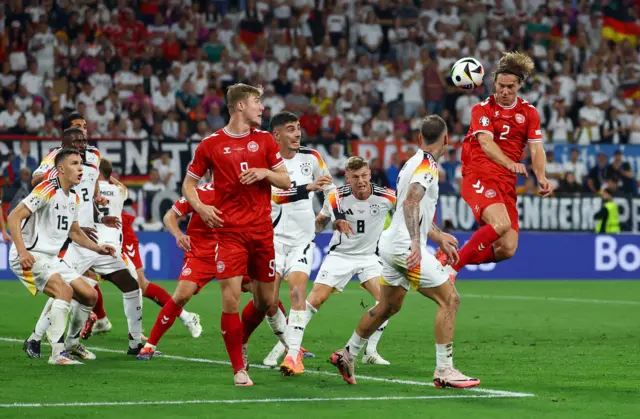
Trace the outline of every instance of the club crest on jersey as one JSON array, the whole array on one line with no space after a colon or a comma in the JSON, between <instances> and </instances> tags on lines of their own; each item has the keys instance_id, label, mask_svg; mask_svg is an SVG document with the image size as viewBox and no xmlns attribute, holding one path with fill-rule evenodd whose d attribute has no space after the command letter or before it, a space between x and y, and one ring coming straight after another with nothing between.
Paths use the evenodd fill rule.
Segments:
<instances>
[{"instance_id":1,"label":"club crest on jersey","mask_svg":"<svg viewBox=\"0 0 640 419\"><path fill-rule=\"evenodd\" d=\"M247 149L251 152L257 152L259 149L259 145L254 141L252 141L247 144Z\"/></svg>"},{"instance_id":2,"label":"club crest on jersey","mask_svg":"<svg viewBox=\"0 0 640 419\"><path fill-rule=\"evenodd\" d=\"M370 214L373 216L377 216L380 212L379 206L377 205L371 205L370 208Z\"/></svg>"},{"instance_id":3,"label":"club crest on jersey","mask_svg":"<svg viewBox=\"0 0 640 419\"><path fill-rule=\"evenodd\" d=\"M231 147L224 147L223 155L224 154L231 154Z\"/></svg>"},{"instance_id":4,"label":"club crest on jersey","mask_svg":"<svg viewBox=\"0 0 640 419\"><path fill-rule=\"evenodd\" d=\"M518 113L518 114L515 115L516 122L521 124L524 123L525 119L524 115Z\"/></svg>"},{"instance_id":5,"label":"club crest on jersey","mask_svg":"<svg viewBox=\"0 0 640 419\"><path fill-rule=\"evenodd\" d=\"M218 261L217 264L217 269L218 273L222 273L225 269L225 265L223 261Z\"/></svg>"},{"instance_id":6,"label":"club crest on jersey","mask_svg":"<svg viewBox=\"0 0 640 419\"><path fill-rule=\"evenodd\" d=\"M489 118L485 116L482 116L479 121L480 124L485 127L489 126L490 122Z\"/></svg>"},{"instance_id":7,"label":"club crest on jersey","mask_svg":"<svg viewBox=\"0 0 640 419\"><path fill-rule=\"evenodd\" d=\"M189 268L187 268L183 270L181 274L183 276L189 276L192 272L193 271Z\"/></svg>"},{"instance_id":8,"label":"club crest on jersey","mask_svg":"<svg viewBox=\"0 0 640 419\"><path fill-rule=\"evenodd\" d=\"M74 204L70 204L70 211L75 212L76 212L76 205Z\"/></svg>"},{"instance_id":9,"label":"club crest on jersey","mask_svg":"<svg viewBox=\"0 0 640 419\"><path fill-rule=\"evenodd\" d=\"M492 189L488 189L485 193L485 197L491 199L489 198L494 198L496 196L496 192Z\"/></svg>"},{"instance_id":10,"label":"club crest on jersey","mask_svg":"<svg viewBox=\"0 0 640 419\"><path fill-rule=\"evenodd\" d=\"M311 164L307 162L306 162L301 165L301 171L304 176L310 176L312 172Z\"/></svg>"}]
</instances>

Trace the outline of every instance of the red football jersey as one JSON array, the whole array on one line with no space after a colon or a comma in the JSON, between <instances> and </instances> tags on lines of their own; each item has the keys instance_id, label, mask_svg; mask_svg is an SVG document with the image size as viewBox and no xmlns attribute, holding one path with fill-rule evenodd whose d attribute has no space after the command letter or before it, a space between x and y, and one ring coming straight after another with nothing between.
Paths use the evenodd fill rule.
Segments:
<instances>
[{"instance_id":1,"label":"red football jersey","mask_svg":"<svg viewBox=\"0 0 640 419\"><path fill-rule=\"evenodd\" d=\"M214 229L207 226L197 212L196 213L186 199L183 197L172 205L172 210L181 216L192 215L188 225L186 233L191 239L191 252L186 252L184 257L205 258L215 258L216 242ZM212 183L199 186L196 190L199 198L205 205L214 205L215 191Z\"/></svg>"},{"instance_id":2,"label":"red football jersey","mask_svg":"<svg viewBox=\"0 0 640 419\"><path fill-rule=\"evenodd\" d=\"M521 161L525 147L528 143L541 142L542 138L539 115L535 107L518 96L514 105L507 107L503 107L496 102L493 94L488 99L473 106L471 110L472 115L471 122L467 135L464 139L462 151L462 175L472 172L485 177L500 181L507 181L515 186L516 175L494 162L484 153L475 134L484 133L490 135L506 156L516 162Z\"/></svg>"},{"instance_id":3,"label":"red football jersey","mask_svg":"<svg viewBox=\"0 0 640 419\"><path fill-rule=\"evenodd\" d=\"M225 129L221 129L203 140L197 147L193 161L189 165L187 174L198 180L209 170L211 170L217 192L213 205L223 213L219 216L225 222L220 231L264 231L272 228L271 215L271 185L265 180L249 185L241 185L239 177L242 172L251 168L264 168L273 170L284 164L279 152L279 147L269 132L253 129L244 134L238 135L228 133Z\"/></svg>"},{"instance_id":4,"label":"red football jersey","mask_svg":"<svg viewBox=\"0 0 640 419\"><path fill-rule=\"evenodd\" d=\"M130 244L138 244L138 239L133 228L133 224L136 217L123 211L121 214L122 224L123 246Z\"/></svg>"}]
</instances>

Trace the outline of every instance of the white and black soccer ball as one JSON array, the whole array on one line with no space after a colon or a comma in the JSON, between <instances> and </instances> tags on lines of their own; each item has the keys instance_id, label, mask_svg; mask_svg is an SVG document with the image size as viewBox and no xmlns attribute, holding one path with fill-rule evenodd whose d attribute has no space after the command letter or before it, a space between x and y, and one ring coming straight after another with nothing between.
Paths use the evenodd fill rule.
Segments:
<instances>
[{"instance_id":1,"label":"white and black soccer ball","mask_svg":"<svg viewBox=\"0 0 640 419\"><path fill-rule=\"evenodd\" d=\"M470 57L466 57L459 60L452 66L451 73L451 79L456 86L465 89L473 89L480 86L483 82L484 72L484 68L480 62L474 58Z\"/></svg>"}]
</instances>

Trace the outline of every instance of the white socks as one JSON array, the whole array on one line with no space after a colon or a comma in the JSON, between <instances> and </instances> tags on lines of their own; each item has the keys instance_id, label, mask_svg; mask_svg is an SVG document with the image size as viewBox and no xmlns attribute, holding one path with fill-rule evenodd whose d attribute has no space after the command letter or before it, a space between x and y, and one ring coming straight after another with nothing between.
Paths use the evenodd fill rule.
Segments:
<instances>
[{"instance_id":1,"label":"white socks","mask_svg":"<svg viewBox=\"0 0 640 419\"><path fill-rule=\"evenodd\" d=\"M436 368L440 368L453 367L453 342L448 344L436 344Z\"/></svg>"},{"instance_id":2,"label":"white socks","mask_svg":"<svg viewBox=\"0 0 640 419\"><path fill-rule=\"evenodd\" d=\"M369 355L377 352L377 345L381 338L384 330L388 324L388 320L386 320L369 338L367 346L364 353Z\"/></svg>"},{"instance_id":3,"label":"white socks","mask_svg":"<svg viewBox=\"0 0 640 419\"><path fill-rule=\"evenodd\" d=\"M306 324L307 326L313 316L317 313L318 309L317 309L311 305L307 300L306 303L306 313L307 315L306 320Z\"/></svg>"},{"instance_id":4,"label":"white socks","mask_svg":"<svg viewBox=\"0 0 640 419\"><path fill-rule=\"evenodd\" d=\"M191 313L183 309L180 315L178 316L180 320L184 323L185 323L189 320Z\"/></svg>"},{"instance_id":5,"label":"white socks","mask_svg":"<svg viewBox=\"0 0 640 419\"><path fill-rule=\"evenodd\" d=\"M129 333L132 339L129 346L141 343L142 331L142 299L140 290L136 288L136 290L124 293L123 294L123 302L125 315L127 319Z\"/></svg>"},{"instance_id":6,"label":"white socks","mask_svg":"<svg viewBox=\"0 0 640 419\"><path fill-rule=\"evenodd\" d=\"M49 298L47 301L32 333L28 340L34 340L40 342L42 338L49 328L51 324L49 317L49 314L54 301L54 298Z\"/></svg>"},{"instance_id":7,"label":"white socks","mask_svg":"<svg viewBox=\"0 0 640 419\"><path fill-rule=\"evenodd\" d=\"M49 333L52 340L52 356L55 356L64 350L64 345L62 342L62 336L63 336L67 321L67 316L70 309L70 304L64 300L57 299L53 300L49 314L49 318L51 322L51 325L49 329Z\"/></svg>"},{"instance_id":8,"label":"white socks","mask_svg":"<svg viewBox=\"0 0 640 419\"><path fill-rule=\"evenodd\" d=\"M291 356L296 363L303 338L304 332L307 322L307 316L306 311L294 310L290 310L286 335L288 350L287 356Z\"/></svg>"},{"instance_id":9,"label":"white socks","mask_svg":"<svg viewBox=\"0 0 640 419\"><path fill-rule=\"evenodd\" d=\"M367 342L368 340L361 337L354 331L352 336L347 343L345 347L346 350L352 361L355 357L356 358Z\"/></svg>"},{"instance_id":10,"label":"white socks","mask_svg":"<svg viewBox=\"0 0 640 419\"><path fill-rule=\"evenodd\" d=\"M285 335L287 330L287 324L285 314L278 308L277 312L273 317L266 316L266 320L269 326L281 343L287 346Z\"/></svg>"},{"instance_id":11,"label":"white socks","mask_svg":"<svg viewBox=\"0 0 640 419\"><path fill-rule=\"evenodd\" d=\"M79 336L82 329L91 314L92 308L81 304L73 299L70 305L71 316L65 344L67 348L71 347L79 343Z\"/></svg>"}]
</instances>

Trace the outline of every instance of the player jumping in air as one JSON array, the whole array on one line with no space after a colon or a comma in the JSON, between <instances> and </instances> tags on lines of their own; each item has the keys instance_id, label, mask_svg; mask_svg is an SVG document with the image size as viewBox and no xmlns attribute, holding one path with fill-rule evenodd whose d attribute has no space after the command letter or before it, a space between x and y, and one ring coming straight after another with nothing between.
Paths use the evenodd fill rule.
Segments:
<instances>
[{"instance_id":1,"label":"player jumping in air","mask_svg":"<svg viewBox=\"0 0 640 419\"><path fill-rule=\"evenodd\" d=\"M125 255L117 258L104 256L88 250L67 241L61 250L59 256L76 271L85 273L91 268L104 279L113 283L123 292L123 302L129 330L129 343L128 354L137 354L142 347L142 304L138 284L133 270L129 271L127 267L130 263ZM99 174L100 154L96 148L87 146L86 132L79 128L69 128L63 132L63 146L74 148L83 156L83 177L78 189L81 201L79 211L79 224L91 240L98 242L98 236L95 228L94 217L98 222L118 229L121 225L118 216L105 216L98 211L96 204L105 204L109 201L102 197L94 200ZM74 343L69 350L72 354L85 359L95 359L95 355L78 342L80 333L92 310L89 306L79 304L72 307L70 328ZM25 350L29 356L37 356L40 341L49 324L47 316L49 310L46 306L33 332L25 344ZM47 180L55 178L58 174L55 168L50 164L49 157L58 153L61 149L55 149L47 156L38 170L45 171ZM83 321L76 331L77 321ZM53 304L51 298L47 305Z\"/></svg>"},{"instance_id":2,"label":"player jumping in air","mask_svg":"<svg viewBox=\"0 0 640 419\"><path fill-rule=\"evenodd\" d=\"M59 174L55 178L41 182L11 213L8 218L8 226L14 241L9 254L10 267L33 295L42 292L49 296L53 301L47 314L50 324L48 332L52 345L52 354L48 362L52 364L64 365L81 364L70 356L69 349L76 345L74 333L79 333L81 314L80 309L73 313L66 339L63 344L62 340L72 299L84 307L92 307L97 298L97 294L90 284L67 263L58 257L58 252L67 239L71 239L74 243L95 253L113 258L116 249L107 245L98 245L87 237L81 229L78 222L80 203L80 198L72 188L80 184L83 177L83 161L79 151L65 147L56 154L53 166Z\"/></svg>"},{"instance_id":3,"label":"player jumping in air","mask_svg":"<svg viewBox=\"0 0 640 419\"><path fill-rule=\"evenodd\" d=\"M442 232L428 220L433 220L438 198L438 160L445 152L448 139L446 123L438 116L429 116L422 122L420 138L420 150L406 162L398 176L398 206L389 228L382 233L379 244L381 259L383 263L380 302L363 315L358 326L344 348L333 353L329 361L339 369L346 383L356 384L354 372L356 358L369 339L383 323L400 310L408 290L412 288L432 300L438 305L434 328L436 344L436 367L434 375L434 384L439 387L471 387L479 385L480 380L463 375L453 365L453 339L456 314L460 299L455 287L436 258L427 251L426 244L428 238L441 247L453 261L457 261L457 241L454 237Z\"/></svg>"},{"instance_id":4,"label":"player jumping in air","mask_svg":"<svg viewBox=\"0 0 640 419\"><path fill-rule=\"evenodd\" d=\"M552 192L552 186L545 176L545 154L539 116L535 107L516 95L525 79L531 75L534 69L534 63L528 56L516 52L504 53L493 76L496 93L484 101L473 106L469 131L463 142L462 155L462 174L461 195L471 208L476 220L482 227L476 231L459 253L459 261L455 264L447 258L445 253L439 250L436 255L453 280L463 267L469 264L479 264L502 261L513 257L518 246L519 225L516 204L516 175L528 176L526 166L520 163L525 147L529 147L534 172L540 188L540 195L547 198Z\"/></svg>"},{"instance_id":5,"label":"player jumping in air","mask_svg":"<svg viewBox=\"0 0 640 419\"><path fill-rule=\"evenodd\" d=\"M271 217L273 223L276 257L276 271L275 298L279 298L280 280L288 281L291 305L288 324L285 316L276 305L272 306L266 316L267 322L280 341L270 355L276 359L280 357L281 348L287 348L288 352L280 368L283 377L302 373L305 369L302 362L303 354L301 347L307 319L306 287L313 263L314 243L314 214L312 202L315 192L334 188L331 176L320 154L315 150L300 146L301 134L298 116L289 112L281 112L272 117L271 124L274 137L280 147L280 151L291 180L291 188L287 189L272 188Z\"/></svg>"},{"instance_id":6,"label":"player jumping in air","mask_svg":"<svg viewBox=\"0 0 640 419\"><path fill-rule=\"evenodd\" d=\"M127 255L130 262L128 266L133 276L137 278L141 290L144 296L152 300L162 307L172 298L162 287L148 281L145 277L139 253L138 242L132 227L132 220L136 218L127 214L123 216L121 229L108 228L99 224L97 226L99 242L111 245L119 249L118 253L122 252ZM103 158L100 163L100 174L99 181L100 195L108 199L108 204L99 207L100 212L105 215L119 215L126 214L122 211L128 192L126 186L119 182L111 176L112 172L112 163ZM81 334L82 339L88 339L92 332L97 333L105 332L111 329L111 324L106 316L99 286L95 286L99 294L94 312L85 325ZM200 337L202 330L197 314L181 310L179 316L194 338Z\"/></svg>"},{"instance_id":7,"label":"player jumping in air","mask_svg":"<svg viewBox=\"0 0 640 419\"><path fill-rule=\"evenodd\" d=\"M336 230L329 245L329 251L320 268L312 290L307 299L307 315L309 320L333 292L342 292L353 276L357 276L362 287L374 297L377 306L380 300L380 283L382 267L378 253L378 242L385 225L386 217L396 207L396 196L395 191L371 183L371 171L367 162L360 157L350 157L345 166L346 184L335 191L330 192L323 208L316 218L316 232L322 231L329 220L333 220ZM370 337L362 359L364 363L383 365L391 364L378 354L377 345L388 322L384 321Z\"/></svg>"},{"instance_id":8,"label":"player jumping in air","mask_svg":"<svg viewBox=\"0 0 640 419\"><path fill-rule=\"evenodd\" d=\"M182 186L183 195L192 207L209 227L215 227L217 235L216 275L220 283L222 298L221 330L233 369L235 386L249 386L254 385L247 372L248 362L247 342L252 333L262 321L268 309L276 303L274 282L276 275L273 229L271 219L271 186L288 190L292 184L274 138L267 132L255 128L261 125L264 106L261 102L262 88L237 83L227 89L227 104L230 114L229 124L205 139L198 146ZM197 192L197 182L209 169L215 182L216 192L213 205L204 204L199 198ZM252 280L253 298L244 308L240 319L239 310L242 280L246 272Z\"/></svg>"}]
</instances>

